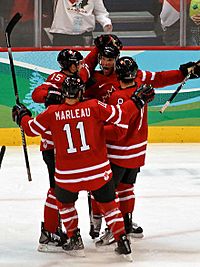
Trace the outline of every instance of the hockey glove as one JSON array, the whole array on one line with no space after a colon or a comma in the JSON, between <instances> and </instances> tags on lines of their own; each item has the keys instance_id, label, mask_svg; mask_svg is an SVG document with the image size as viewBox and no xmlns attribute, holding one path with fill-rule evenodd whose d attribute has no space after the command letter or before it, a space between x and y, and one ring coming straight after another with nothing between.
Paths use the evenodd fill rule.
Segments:
<instances>
[{"instance_id":1,"label":"hockey glove","mask_svg":"<svg viewBox=\"0 0 200 267\"><path fill-rule=\"evenodd\" d=\"M24 105L20 103L21 104L15 105L13 106L12 111L12 117L13 121L19 125L19 127L21 123L21 119L26 115L30 116L31 118L32 114L31 111L24 106Z\"/></svg>"},{"instance_id":2,"label":"hockey glove","mask_svg":"<svg viewBox=\"0 0 200 267\"><path fill-rule=\"evenodd\" d=\"M185 64L180 65L179 70L181 70L185 78L190 72L190 77L189 79L199 78L200 76L200 60L196 62L189 62Z\"/></svg>"},{"instance_id":3,"label":"hockey glove","mask_svg":"<svg viewBox=\"0 0 200 267\"><path fill-rule=\"evenodd\" d=\"M48 90L48 94L45 100L45 106L46 108L51 105L53 105L60 104L62 99L61 93L62 92L57 89L53 87L49 87Z\"/></svg>"},{"instance_id":4,"label":"hockey glove","mask_svg":"<svg viewBox=\"0 0 200 267\"><path fill-rule=\"evenodd\" d=\"M143 108L145 104L150 102L154 99L155 93L154 88L150 85L143 85L135 91L131 97L131 98L139 110Z\"/></svg>"},{"instance_id":5,"label":"hockey glove","mask_svg":"<svg viewBox=\"0 0 200 267\"><path fill-rule=\"evenodd\" d=\"M110 34L103 34L105 35L101 35L97 37L94 41L94 43L98 49L102 50L106 46L112 45L117 47L119 50L123 48L122 42L119 39L116 35Z\"/></svg>"}]
</instances>

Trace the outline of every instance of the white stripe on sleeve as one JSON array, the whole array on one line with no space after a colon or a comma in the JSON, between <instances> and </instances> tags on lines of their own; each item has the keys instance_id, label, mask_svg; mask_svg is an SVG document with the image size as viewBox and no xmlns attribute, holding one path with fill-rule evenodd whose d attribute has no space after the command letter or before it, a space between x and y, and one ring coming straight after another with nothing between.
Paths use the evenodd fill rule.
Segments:
<instances>
[{"instance_id":1,"label":"white stripe on sleeve","mask_svg":"<svg viewBox=\"0 0 200 267\"><path fill-rule=\"evenodd\" d=\"M116 111L113 105L111 105L112 111L111 115L110 116L106 121L107 122L112 118L115 116Z\"/></svg>"}]
</instances>

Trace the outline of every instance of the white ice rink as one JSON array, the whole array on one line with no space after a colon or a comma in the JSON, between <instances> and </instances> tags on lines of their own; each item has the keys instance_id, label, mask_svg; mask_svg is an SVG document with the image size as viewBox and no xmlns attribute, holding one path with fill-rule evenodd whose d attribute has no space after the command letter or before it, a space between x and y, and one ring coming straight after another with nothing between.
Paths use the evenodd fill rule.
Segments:
<instances>
[{"instance_id":1,"label":"white ice rink","mask_svg":"<svg viewBox=\"0 0 200 267\"><path fill-rule=\"evenodd\" d=\"M49 187L46 167L43 162L38 147L32 146L28 148L33 181L28 183L22 149L21 147L7 147L0 171L0 267L107 267L124 267L128 266L139 267L200 267L200 143L198 144L150 144L148 148L146 166L142 168L135 187L136 203L134 221L140 224L144 230L145 238L138 240L132 240L132 248L134 261L130 263L122 260L112 252L113 247L97 250L89 237L89 221L86 194L82 192L77 203L77 207L80 215L79 224L85 245L86 258L73 258L65 254L47 254L37 252L38 239L40 235L40 223L43 218L43 207L46 194Z\"/></svg>"}]
</instances>

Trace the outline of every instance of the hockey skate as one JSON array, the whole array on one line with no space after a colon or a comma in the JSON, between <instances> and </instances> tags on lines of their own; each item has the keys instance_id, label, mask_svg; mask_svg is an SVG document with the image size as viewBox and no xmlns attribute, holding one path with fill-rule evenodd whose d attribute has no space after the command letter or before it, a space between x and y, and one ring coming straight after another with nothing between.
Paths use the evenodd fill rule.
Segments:
<instances>
[{"instance_id":1,"label":"hockey skate","mask_svg":"<svg viewBox=\"0 0 200 267\"><path fill-rule=\"evenodd\" d=\"M111 231L109 228L106 228L105 231L105 233L101 236L99 240L95 242L96 247L99 247L113 244L115 241L115 240Z\"/></svg>"},{"instance_id":2,"label":"hockey skate","mask_svg":"<svg viewBox=\"0 0 200 267\"><path fill-rule=\"evenodd\" d=\"M78 229L74 231L74 235L70 238L66 240L65 244L62 245L64 252L71 256L81 257L85 257L84 249L84 245L81 237L79 229Z\"/></svg>"},{"instance_id":3,"label":"hockey skate","mask_svg":"<svg viewBox=\"0 0 200 267\"><path fill-rule=\"evenodd\" d=\"M117 241L117 247L115 248L115 252L117 255L121 255L128 261L132 262L133 260L131 253L131 251L130 242L125 234L123 236L122 234L119 241Z\"/></svg>"},{"instance_id":4,"label":"hockey skate","mask_svg":"<svg viewBox=\"0 0 200 267\"><path fill-rule=\"evenodd\" d=\"M100 233L102 221L102 216L100 215L93 215L92 222L90 226L90 230L89 235L90 235L92 239L98 238Z\"/></svg>"},{"instance_id":5,"label":"hockey skate","mask_svg":"<svg viewBox=\"0 0 200 267\"><path fill-rule=\"evenodd\" d=\"M143 236L143 231L142 227L138 226L136 223L132 222L132 215L131 213L127 213L125 217L124 218L125 227L126 233L129 237L139 238L143 238L144 234Z\"/></svg>"},{"instance_id":6,"label":"hockey skate","mask_svg":"<svg viewBox=\"0 0 200 267\"><path fill-rule=\"evenodd\" d=\"M56 233L51 233L45 230L44 227L44 222L42 222L41 225L41 235L39 241L38 251L41 252L52 253L50 252L57 253L64 252L62 248L62 245L66 242L67 238L67 234L63 233L61 229L59 227Z\"/></svg>"}]
</instances>

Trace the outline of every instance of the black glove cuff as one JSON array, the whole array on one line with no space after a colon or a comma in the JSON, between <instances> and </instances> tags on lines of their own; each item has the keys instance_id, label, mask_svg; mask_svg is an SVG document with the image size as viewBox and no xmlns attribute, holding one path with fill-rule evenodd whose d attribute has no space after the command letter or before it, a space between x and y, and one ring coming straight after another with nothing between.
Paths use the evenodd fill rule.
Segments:
<instances>
[{"instance_id":1,"label":"black glove cuff","mask_svg":"<svg viewBox=\"0 0 200 267\"><path fill-rule=\"evenodd\" d=\"M195 62L188 62L188 63L180 65L179 69L182 73L185 78L188 74L188 68L193 67L195 64Z\"/></svg>"},{"instance_id":2,"label":"black glove cuff","mask_svg":"<svg viewBox=\"0 0 200 267\"><path fill-rule=\"evenodd\" d=\"M135 96L131 96L133 97L131 98L134 103L135 103L136 107L140 110L144 107L145 103L142 99Z\"/></svg>"},{"instance_id":3,"label":"black glove cuff","mask_svg":"<svg viewBox=\"0 0 200 267\"><path fill-rule=\"evenodd\" d=\"M19 127L21 125L21 121L23 117L27 115L31 117L32 117L32 114L30 110L26 109L22 109L21 111L20 109L19 116Z\"/></svg>"}]
</instances>

